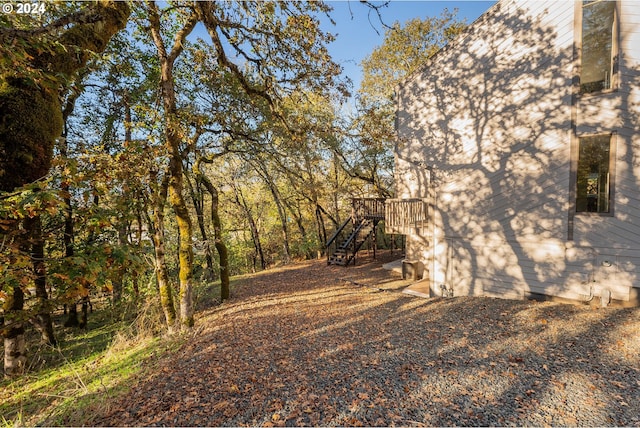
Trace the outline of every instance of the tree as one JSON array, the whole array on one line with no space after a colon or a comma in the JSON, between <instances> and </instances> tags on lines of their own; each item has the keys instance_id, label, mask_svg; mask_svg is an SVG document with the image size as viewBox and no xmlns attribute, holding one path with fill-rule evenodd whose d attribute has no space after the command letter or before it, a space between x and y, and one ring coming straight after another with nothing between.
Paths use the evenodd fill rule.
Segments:
<instances>
[{"instance_id":1,"label":"tree","mask_svg":"<svg viewBox=\"0 0 640 428\"><path fill-rule=\"evenodd\" d=\"M104 50L111 36L124 27L129 15L129 7L125 2L105 1L86 5L77 10L62 14L52 21L42 26L26 23L18 17L2 15L3 26L0 30L0 42L3 60L0 64L0 178L0 192L8 192L44 177L50 169L55 141L61 135L63 128L62 109L59 98L59 86L65 84L64 79L71 79L75 72L84 67L91 56ZM18 323L3 331L5 339L5 373L11 375L21 372L26 350L22 326ZM5 307L5 313L18 312L22 310L24 298L21 286L13 286L11 304ZM44 265L38 261L41 243L37 237L32 257L40 288L45 277ZM37 236L39 223L34 221L26 223L32 230L26 235Z\"/></svg>"},{"instance_id":2,"label":"tree","mask_svg":"<svg viewBox=\"0 0 640 428\"><path fill-rule=\"evenodd\" d=\"M181 27L175 32L172 47L168 51L163 38L160 13L154 1L147 1L146 10L149 23L149 31L158 53L160 69L160 82L163 111L165 146L169 160L168 201L174 212L178 224L179 236L179 324L184 328L192 327L194 323L194 313L192 292L193 258L192 238L193 234L191 218L183 194L183 158L181 147L183 140L183 132L179 121L174 74L174 65L179 56L183 51L186 38L191 32L198 21L196 13L188 9L181 14Z\"/></svg>"},{"instance_id":3,"label":"tree","mask_svg":"<svg viewBox=\"0 0 640 428\"><path fill-rule=\"evenodd\" d=\"M105 1L86 5L81 9L63 16L43 27L24 28L12 19L12 15L2 15L9 27L0 29L0 45L8 47L2 49L7 56L0 70L0 152L4 153L0 160L0 191L7 191L42 178L50 168L55 140L61 135L63 124L61 107L58 94L59 76L67 79L84 66L93 54L103 51L112 35L124 27L129 15L129 6L124 2Z\"/></svg>"},{"instance_id":4,"label":"tree","mask_svg":"<svg viewBox=\"0 0 640 428\"><path fill-rule=\"evenodd\" d=\"M193 168L193 171L199 184L205 188L210 195L211 199L211 220L214 231L214 244L219 257L221 292L221 302L230 298L230 283L229 260L228 251L223 239L222 224L219 212L219 193L217 189L202 169L201 163L210 161L203 158L198 158Z\"/></svg>"},{"instance_id":5,"label":"tree","mask_svg":"<svg viewBox=\"0 0 640 428\"><path fill-rule=\"evenodd\" d=\"M383 43L362 61L363 79L358 94L358 113L353 121L352 130L343 149L336 152L342 158L348 174L372 184L381 196L390 196L391 184L390 176L393 166L393 146L395 139L394 121L395 101L393 97L395 87L405 78L420 68L426 61L460 33L465 27L464 22L456 19L456 10L452 13L445 9L440 17L419 18L411 19L402 25L396 22L386 30Z\"/></svg>"},{"instance_id":6,"label":"tree","mask_svg":"<svg viewBox=\"0 0 640 428\"><path fill-rule=\"evenodd\" d=\"M168 180L165 151L159 142L163 126L158 121L158 82L160 73L156 51L139 25L133 25L113 38L103 57L95 61L85 80L77 111L69 122L69 134L65 141L73 149L69 155L81 171L71 171L62 181L70 182L79 174L93 178L88 182L78 182L73 195L100 192L100 206L93 209L109 214L106 225L98 233L113 246L111 272L107 286L113 293L113 300L116 304L120 297L126 297L126 282L130 279L135 299L139 297L140 280L146 275L156 277L156 288L169 330L173 330L176 318L171 278L167 269L165 241L165 208L167 204ZM150 237L153 244L155 272L137 269L140 265L140 256L144 250L143 237ZM83 218L82 200L76 196L73 203L78 209L78 217ZM138 8L135 15L140 16L144 9ZM84 229L92 227L85 224ZM145 226L149 234L144 233Z\"/></svg>"},{"instance_id":7,"label":"tree","mask_svg":"<svg viewBox=\"0 0 640 428\"><path fill-rule=\"evenodd\" d=\"M281 242L283 251L283 260L285 264L290 262L291 258L290 241L290 236L287 216L285 210L284 202L279 189L270 169L263 158L253 158L251 163L256 173L261 177L271 194L276 207L281 228L282 234Z\"/></svg>"},{"instance_id":8,"label":"tree","mask_svg":"<svg viewBox=\"0 0 640 428\"><path fill-rule=\"evenodd\" d=\"M167 199L167 195L170 175L166 171L162 173L161 178L158 177L158 171L152 169L150 173L150 181L152 200L152 217L148 221L152 234L154 246L154 258L156 277L160 299L160 303L162 308L169 333L173 332L176 319L176 313L174 305L174 298L166 263L164 212Z\"/></svg>"},{"instance_id":9,"label":"tree","mask_svg":"<svg viewBox=\"0 0 640 428\"><path fill-rule=\"evenodd\" d=\"M361 101L366 105L379 103L383 104L392 99L395 86L412 73L425 64L427 60L458 35L465 27L464 22L456 19L456 10L452 13L445 9L440 17L415 18L407 21L403 24L396 22L386 31L383 43L362 61L363 75L361 86L358 92Z\"/></svg>"},{"instance_id":10,"label":"tree","mask_svg":"<svg viewBox=\"0 0 640 428\"><path fill-rule=\"evenodd\" d=\"M311 14L328 12L329 8L322 3L300 3L246 2L232 4L211 2L177 3L161 10L151 1L146 3L149 33L157 50L159 60L165 146L169 164L168 200L173 209L178 223L180 255L180 323L184 328L193 325L193 307L191 295L191 283L193 274L192 225L189 212L183 196L183 158L189 155L191 148L184 147L189 133L193 130L184 113L189 109L179 107L180 101L174 72L176 64L187 44L187 38L198 20L204 24L211 41L210 48L221 72L229 73L235 84L249 99L249 105L262 104L271 118L288 126L279 101L286 93L306 88L323 92L327 87L343 89L335 79L340 70L331 60L324 45L332 38L319 30L319 22ZM232 60L227 49L232 49L241 66ZM162 19L173 16L173 24L163 25ZM172 38L171 49L167 48L166 38ZM223 126L222 132L233 135Z\"/></svg>"}]
</instances>

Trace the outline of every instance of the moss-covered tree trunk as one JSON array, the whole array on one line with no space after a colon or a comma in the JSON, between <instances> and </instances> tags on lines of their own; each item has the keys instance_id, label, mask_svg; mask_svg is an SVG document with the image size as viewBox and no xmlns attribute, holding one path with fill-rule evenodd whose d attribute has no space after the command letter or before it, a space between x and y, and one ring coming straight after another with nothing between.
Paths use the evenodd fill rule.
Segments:
<instances>
[{"instance_id":1,"label":"moss-covered tree trunk","mask_svg":"<svg viewBox=\"0 0 640 428\"><path fill-rule=\"evenodd\" d=\"M188 209L182 193L183 188L182 183L182 161L173 162L181 167L174 166L170 167L171 173L171 178L169 186L169 202L175 214L179 233L179 307L180 323L183 328L191 328L194 324L194 312L192 290L193 264L192 233L192 225Z\"/></svg>"},{"instance_id":2,"label":"moss-covered tree trunk","mask_svg":"<svg viewBox=\"0 0 640 428\"><path fill-rule=\"evenodd\" d=\"M222 223L219 214L219 194L217 189L200 168L200 158L194 166L194 172L199 183L203 185L211 196L211 218L214 234L215 246L219 256L221 289L221 302L230 298L230 286L229 263L228 251L223 239L222 228Z\"/></svg>"},{"instance_id":3,"label":"moss-covered tree trunk","mask_svg":"<svg viewBox=\"0 0 640 428\"><path fill-rule=\"evenodd\" d=\"M0 191L11 191L16 188L35 181L46 175L50 168L55 140L61 135L63 126L61 108L57 92L50 89L34 87L34 83L26 79L13 76L5 76L0 82L0 154Z\"/></svg>"},{"instance_id":4,"label":"moss-covered tree trunk","mask_svg":"<svg viewBox=\"0 0 640 428\"><path fill-rule=\"evenodd\" d=\"M155 2L148 1L147 10L149 14L149 28L152 38L157 49L160 62L160 83L163 106L165 133L165 145L169 161L169 172L168 201L175 215L179 234L179 321L182 328L191 328L194 323L194 311L192 291L193 263L192 237L193 233L192 223L187 205L183 196L183 169L181 148L182 138L176 102L175 83L173 72L175 61L182 52L185 39L191 33L197 22L197 17L193 12L186 20L183 26L174 37L174 44L169 53L165 47L161 32L160 16Z\"/></svg>"},{"instance_id":5,"label":"moss-covered tree trunk","mask_svg":"<svg viewBox=\"0 0 640 428\"><path fill-rule=\"evenodd\" d=\"M168 187L168 176L165 176L154 196L153 211L153 219L149 222L152 227L155 256L155 264L156 276L161 305L167 325L169 333L173 333L175 327L176 315L173 293L167 269L166 263L164 239L164 209L167 197ZM156 174L152 172L152 181L156 182Z\"/></svg>"},{"instance_id":6,"label":"moss-covered tree trunk","mask_svg":"<svg viewBox=\"0 0 640 428\"><path fill-rule=\"evenodd\" d=\"M210 243L209 234L206 227L204 217L204 211L202 205L196 208L196 212L198 224L205 246L204 250L205 252L205 258L207 270L206 278L210 281L213 281L215 278L215 269L213 259L213 254L212 249Z\"/></svg>"},{"instance_id":7,"label":"moss-covered tree trunk","mask_svg":"<svg viewBox=\"0 0 640 428\"><path fill-rule=\"evenodd\" d=\"M39 84L30 76L12 74L14 70L0 70L0 146L0 191L9 191L39 179L47 174L50 168L55 141L61 135L63 128L62 108L59 98L59 85L54 83L59 75L70 77L87 63L90 57L97 52L102 52L112 36L126 25L130 10L126 2L102 1L90 4L83 10L70 17L66 26L58 29L59 36L52 39L50 49L42 49L42 33L26 30L12 32L10 28L0 32L0 43L19 46L23 49L22 55L30 60L28 66L50 79L48 85Z\"/></svg>"}]
</instances>

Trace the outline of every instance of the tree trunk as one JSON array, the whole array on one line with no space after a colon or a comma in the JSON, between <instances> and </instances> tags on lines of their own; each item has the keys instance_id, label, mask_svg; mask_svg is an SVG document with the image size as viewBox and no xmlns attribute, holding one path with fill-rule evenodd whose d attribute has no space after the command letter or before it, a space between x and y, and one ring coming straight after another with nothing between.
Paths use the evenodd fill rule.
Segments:
<instances>
[{"instance_id":1,"label":"tree trunk","mask_svg":"<svg viewBox=\"0 0 640 428\"><path fill-rule=\"evenodd\" d=\"M71 196L69 184L63 181L62 188L66 205L64 215L65 215L63 240L65 251L65 257L74 257L74 247L73 243L74 235L74 229L73 210L71 202ZM77 327L79 323L77 316L77 309L75 299L73 302L65 303L65 314L67 314L67 319L64 324L65 327Z\"/></svg>"},{"instance_id":2,"label":"tree trunk","mask_svg":"<svg viewBox=\"0 0 640 428\"><path fill-rule=\"evenodd\" d=\"M72 216L71 202L69 199L65 220L65 257L72 257L74 254L73 242L74 224ZM65 304L65 311L68 305L68 317L64 324L65 327L78 327L83 328L86 324L86 318L84 321L78 318L77 304L78 304L77 297L76 295L71 302ZM87 240L90 245L94 243L95 239L94 232L93 229L89 234ZM93 204L97 207L99 203L99 196L96 191L93 198ZM89 292L87 288L87 293Z\"/></svg>"},{"instance_id":3,"label":"tree trunk","mask_svg":"<svg viewBox=\"0 0 640 428\"><path fill-rule=\"evenodd\" d=\"M211 212L212 222L214 226L215 242L215 246L219 256L221 289L221 302L230 298L230 286L229 263L229 258L227 249L222 237L222 226L218 211L218 195L216 191L215 197L212 196Z\"/></svg>"},{"instance_id":4,"label":"tree trunk","mask_svg":"<svg viewBox=\"0 0 640 428\"><path fill-rule=\"evenodd\" d=\"M68 315L67 319L64 324L65 327L76 327L80 326L80 322L78 318L77 303L74 299L74 301L65 305L65 310L69 309L68 310Z\"/></svg>"},{"instance_id":5,"label":"tree trunk","mask_svg":"<svg viewBox=\"0 0 640 428\"><path fill-rule=\"evenodd\" d=\"M317 231L319 239L323 249L321 255L323 255L326 250L324 247L327 242L327 236L321 209L319 205L316 205L315 214L317 226Z\"/></svg>"},{"instance_id":6,"label":"tree trunk","mask_svg":"<svg viewBox=\"0 0 640 428\"><path fill-rule=\"evenodd\" d=\"M47 282L46 277L46 267L45 260L44 241L42 235L42 225L40 216L36 216L25 220L25 227L29 232L31 239L31 258L33 269L35 276L35 286L37 302L37 313L32 323L41 334L43 342L52 346L57 344L54 333L51 312L51 307L46 287Z\"/></svg>"},{"instance_id":7,"label":"tree trunk","mask_svg":"<svg viewBox=\"0 0 640 428\"><path fill-rule=\"evenodd\" d=\"M290 241L289 237L288 224L285 211L278 191L274 183L270 182L268 184L276 205L282 229L283 240L284 262L285 264L290 262L291 258L289 241Z\"/></svg>"},{"instance_id":8,"label":"tree trunk","mask_svg":"<svg viewBox=\"0 0 640 428\"><path fill-rule=\"evenodd\" d=\"M66 178L61 181L60 189L65 203L64 216L64 231L63 235L64 257L69 258L74 256L74 227L73 208L71 194L71 187ZM77 99L81 93L79 87L86 74L82 72L76 78L76 84L67 98L63 110L63 132L59 147L60 155L65 162L68 162L68 119L73 112ZM75 302L71 303L64 303L64 314L68 316L64 324L65 327L74 327L78 326L77 310Z\"/></svg>"},{"instance_id":9,"label":"tree trunk","mask_svg":"<svg viewBox=\"0 0 640 428\"><path fill-rule=\"evenodd\" d=\"M43 73L41 81L49 84L39 84L28 74L12 74L11 68L4 69L0 77L0 153L0 190L9 191L41 178L48 173L53 158L55 141L59 138L63 130L62 110L57 89L65 81L59 76L72 77L77 70L82 69L95 54L104 50L113 34L125 27L130 13L129 5L125 2L105 1L91 3L85 8L60 19L68 18L68 24L61 28L54 39L41 45L33 43L39 39L27 30L23 35L16 34L13 43L24 48L25 65ZM24 67L14 67L16 73L23 71ZM2 44L7 43L7 38L3 37ZM81 17L84 22L78 22Z\"/></svg>"},{"instance_id":10,"label":"tree trunk","mask_svg":"<svg viewBox=\"0 0 640 428\"><path fill-rule=\"evenodd\" d=\"M5 298L4 307L4 326L3 330L4 344L4 372L6 376L17 376L23 374L27 361L24 322L21 318L24 307L24 294L22 290L19 286L14 286L12 295Z\"/></svg>"},{"instance_id":11,"label":"tree trunk","mask_svg":"<svg viewBox=\"0 0 640 428\"><path fill-rule=\"evenodd\" d=\"M213 256L209 238L206 230L206 226L204 222L204 212L200 213L197 213L198 219L198 223L202 238L205 243L204 252L205 250L205 259L207 268L207 272L206 279L209 281L213 281L215 278L215 267L213 261Z\"/></svg>"},{"instance_id":12,"label":"tree trunk","mask_svg":"<svg viewBox=\"0 0 640 428\"><path fill-rule=\"evenodd\" d=\"M303 217L302 213L300 209L300 201L297 201L296 205L286 204L289 211L294 218L302 239L302 242L304 242L305 254L306 259L313 259L314 255L311 247L308 246L307 234L306 230L304 226Z\"/></svg>"},{"instance_id":13,"label":"tree trunk","mask_svg":"<svg viewBox=\"0 0 640 428\"><path fill-rule=\"evenodd\" d=\"M4 341L4 371L5 375L11 377L20 375L24 372L27 360L25 330L24 325L25 321L24 314L24 292L20 286L14 285L11 290L11 294L6 296L3 304L2 319L3 326L1 330ZM20 252L25 253L29 251L29 235L21 239L20 248Z\"/></svg>"},{"instance_id":14,"label":"tree trunk","mask_svg":"<svg viewBox=\"0 0 640 428\"><path fill-rule=\"evenodd\" d=\"M229 261L228 252L222 236L222 226L218 208L219 204L219 200L218 191L208 178L199 169L197 163L194 168L197 172L198 176L198 180L202 183L210 194L212 199L211 204L211 218L214 231L215 246L219 256L221 289L221 301L229 299L230 295Z\"/></svg>"},{"instance_id":15,"label":"tree trunk","mask_svg":"<svg viewBox=\"0 0 640 428\"><path fill-rule=\"evenodd\" d=\"M206 279L212 282L215 277L215 271L212 251L204 219L204 195L201 186L197 184L195 190L187 175L187 181L189 185L189 190L196 213L197 221L202 238L205 243L205 257L207 268L207 274Z\"/></svg>"},{"instance_id":16,"label":"tree trunk","mask_svg":"<svg viewBox=\"0 0 640 428\"><path fill-rule=\"evenodd\" d=\"M272 178L269 174L266 166L262 162L258 162L257 167L259 173L268 187L271 193L278 212L279 217L281 224L283 240L282 244L284 253L284 264L289 263L291 259L290 248L289 241L290 243L288 225L285 209L276 185Z\"/></svg>"},{"instance_id":17,"label":"tree trunk","mask_svg":"<svg viewBox=\"0 0 640 428\"><path fill-rule=\"evenodd\" d=\"M194 324L194 312L192 290L193 258L192 241L192 225L187 206L182 195L182 174L181 161L176 161L172 159L174 165L171 169L171 178L169 186L169 202L173 209L177 222L179 234L179 293L180 323L183 328L191 328ZM180 165L179 167L174 164Z\"/></svg>"},{"instance_id":18,"label":"tree trunk","mask_svg":"<svg viewBox=\"0 0 640 428\"><path fill-rule=\"evenodd\" d=\"M136 236L135 240L138 251L142 254L142 216L140 212L140 207L138 207L136 215L136 224L137 222ZM138 269L135 269L132 274L132 284L135 298L138 299L139 297L139 293L140 273ZM140 192L138 190L137 195L138 200L141 200Z\"/></svg>"},{"instance_id":19,"label":"tree trunk","mask_svg":"<svg viewBox=\"0 0 640 428\"><path fill-rule=\"evenodd\" d=\"M170 52L167 52L161 33L160 15L154 2L149 1L147 5L149 14L150 32L157 49L160 62L160 83L164 114L165 136L165 144L169 161L169 175L168 200L176 217L179 235L179 291L180 323L183 328L191 328L194 323L194 312L192 290L193 260L192 239L192 225L188 209L183 196L183 171L181 147L182 140L176 102L175 85L173 74L174 63L183 50L185 40L197 23L197 17L194 13L188 17L184 25L174 37L174 44Z\"/></svg>"},{"instance_id":20,"label":"tree trunk","mask_svg":"<svg viewBox=\"0 0 640 428\"><path fill-rule=\"evenodd\" d=\"M115 267L115 277L112 283L113 287L112 302L117 304L121 301L124 287L124 283L126 272L126 267L123 263ZM129 144L132 140L132 122L131 109L128 92L126 88L122 95L121 101L124 111L124 118L125 144ZM127 231L128 225L128 221L126 217L121 217L117 219L116 227L118 238L118 245L122 251L127 245L129 241ZM129 189L125 188L122 196L124 200L129 200L132 196Z\"/></svg>"},{"instance_id":21,"label":"tree trunk","mask_svg":"<svg viewBox=\"0 0 640 428\"><path fill-rule=\"evenodd\" d=\"M120 302L122 297L125 274L126 269L124 265L120 264L120 265L114 267L116 271L114 279L112 283L113 287L112 301L116 304ZM127 226L124 219L120 218L117 225L118 243L121 250L126 246L128 241L127 234Z\"/></svg>"},{"instance_id":22,"label":"tree trunk","mask_svg":"<svg viewBox=\"0 0 640 428\"><path fill-rule=\"evenodd\" d=\"M65 257L72 257L74 254L74 248L73 244L74 236L74 229L73 210L71 200L71 196L69 184L65 182L61 187L64 194L65 207L64 216L64 232L63 239L65 251Z\"/></svg>"},{"instance_id":23,"label":"tree trunk","mask_svg":"<svg viewBox=\"0 0 640 428\"><path fill-rule=\"evenodd\" d=\"M150 224L153 234L153 238L155 257L155 266L156 276L161 305L167 325L169 333L172 333L175 325L176 317L176 313L174 305L172 288L170 284L166 263L164 240L164 208L167 197L168 185L168 176L165 177L154 195L153 212L153 218ZM155 173L151 173L152 182L156 182L157 179Z\"/></svg>"},{"instance_id":24,"label":"tree trunk","mask_svg":"<svg viewBox=\"0 0 640 428\"><path fill-rule=\"evenodd\" d=\"M235 199L238 205L242 208L244 212L250 228L255 250L259 257L260 261L261 269L265 270L267 266L262 247L260 239L259 231L255 220L251 211L240 189L239 190L234 184L233 187L235 195Z\"/></svg>"}]
</instances>

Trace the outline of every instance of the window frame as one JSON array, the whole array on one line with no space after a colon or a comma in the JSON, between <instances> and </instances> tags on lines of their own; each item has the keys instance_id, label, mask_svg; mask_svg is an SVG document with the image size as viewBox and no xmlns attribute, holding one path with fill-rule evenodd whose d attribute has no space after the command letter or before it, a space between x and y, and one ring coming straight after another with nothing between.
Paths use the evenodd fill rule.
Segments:
<instances>
[{"instance_id":1,"label":"window frame","mask_svg":"<svg viewBox=\"0 0 640 428\"><path fill-rule=\"evenodd\" d=\"M589 133L581 134L576 136L576 143L572 153L572 157L571 180L573 189L572 194L573 215L584 216L611 217L615 217L615 192L616 184L617 132L608 132ZM609 211L605 212L578 211L578 170L580 158L580 148L582 139L597 137L605 137L609 137L609 190L608 199Z\"/></svg>"},{"instance_id":2,"label":"window frame","mask_svg":"<svg viewBox=\"0 0 640 428\"><path fill-rule=\"evenodd\" d=\"M584 0L578 2L579 14L579 25L574 29L579 31L575 41L578 48L578 62L579 66L578 81L578 97L588 97L613 92L619 90L620 76L620 72L619 68L620 60L619 25L619 12L618 1L610 1L615 4L613 8L614 14L613 19L611 41L611 74L609 87L594 91L588 92L582 90L583 45L583 19L584 7L597 3L605 2L610 0L594 0L588 2Z\"/></svg>"}]
</instances>

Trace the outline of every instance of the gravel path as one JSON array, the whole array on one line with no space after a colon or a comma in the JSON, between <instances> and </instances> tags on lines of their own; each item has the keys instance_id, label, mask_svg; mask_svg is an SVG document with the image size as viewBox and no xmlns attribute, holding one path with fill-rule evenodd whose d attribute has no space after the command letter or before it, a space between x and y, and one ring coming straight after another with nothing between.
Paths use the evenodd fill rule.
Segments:
<instances>
[{"instance_id":1,"label":"gravel path","mask_svg":"<svg viewBox=\"0 0 640 428\"><path fill-rule=\"evenodd\" d=\"M421 299L394 291L396 278L367 262L354 268L328 267L320 261L310 262L246 279L231 301L201 314L195 339L172 356L147 363L145 379L139 379L130 394L113 405L110 413L96 420L102 425L295 426L408 426L533 426L640 426L640 310L477 298Z\"/></svg>"}]
</instances>

